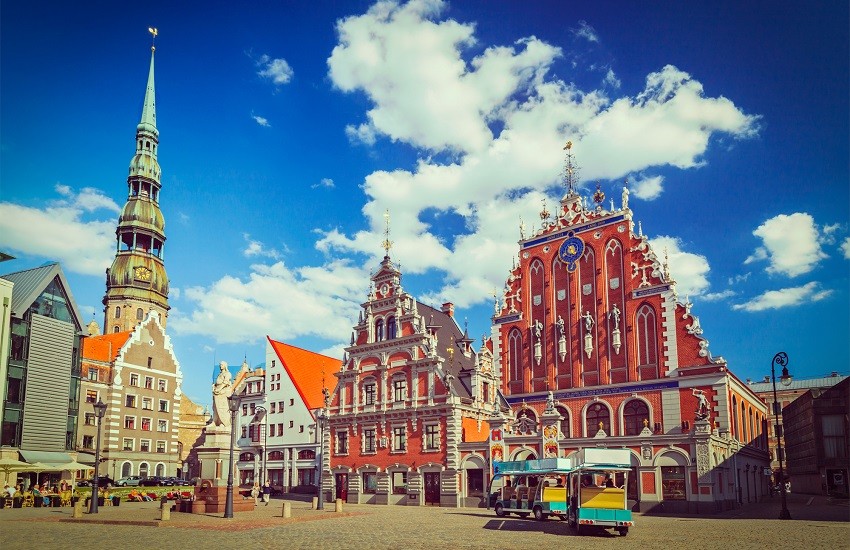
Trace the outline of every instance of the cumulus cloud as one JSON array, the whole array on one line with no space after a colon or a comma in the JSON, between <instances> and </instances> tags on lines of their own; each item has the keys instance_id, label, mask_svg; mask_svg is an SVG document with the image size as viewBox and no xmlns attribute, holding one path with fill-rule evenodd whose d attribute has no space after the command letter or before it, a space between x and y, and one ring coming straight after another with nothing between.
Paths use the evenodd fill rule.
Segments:
<instances>
[{"instance_id":1,"label":"cumulus cloud","mask_svg":"<svg viewBox=\"0 0 850 550\"><path fill-rule=\"evenodd\" d=\"M682 243L679 238L668 236L659 236L648 240L659 261L663 262L666 250L670 275L677 283L677 289L679 294L694 296L703 294L709 287L707 275L711 269L707 260L704 256L682 250Z\"/></svg>"},{"instance_id":2,"label":"cumulus cloud","mask_svg":"<svg viewBox=\"0 0 850 550\"><path fill-rule=\"evenodd\" d=\"M0 202L0 249L36 256L61 263L66 270L86 275L102 276L111 263L115 253L115 228L120 208L114 201L99 190L87 187L77 192L67 185L58 185L54 188L61 197L50 202L43 208L28 207L7 202ZM98 217L92 217L97 211Z\"/></svg>"},{"instance_id":3,"label":"cumulus cloud","mask_svg":"<svg viewBox=\"0 0 850 550\"><path fill-rule=\"evenodd\" d=\"M840 249L843 253L845 259L850 259L850 237L847 237L843 242L840 247Z\"/></svg>"},{"instance_id":4,"label":"cumulus cloud","mask_svg":"<svg viewBox=\"0 0 850 550\"><path fill-rule=\"evenodd\" d=\"M777 274L794 277L811 272L821 260L828 256L821 249L819 231L812 216L806 213L796 213L789 215L779 215L767 220L752 233L762 239L763 245L757 248L743 263L748 264L767 260L769 264L765 271L771 274Z\"/></svg>"},{"instance_id":5,"label":"cumulus cloud","mask_svg":"<svg viewBox=\"0 0 850 550\"><path fill-rule=\"evenodd\" d=\"M280 85L287 84L295 74L285 59L281 58L274 59L269 56L264 54L260 58L257 64L261 69L256 73L262 77L270 80L276 85Z\"/></svg>"},{"instance_id":6,"label":"cumulus cloud","mask_svg":"<svg viewBox=\"0 0 850 550\"><path fill-rule=\"evenodd\" d=\"M273 259L280 259L280 253L275 249L266 247L262 242L252 239L249 234L245 233L243 236L247 243L246 247L242 252L244 256L249 258L256 257L267 257Z\"/></svg>"},{"instance_id":7,"label":"cumulus cloud","mask_svg":"<svg viewBox=\"0 0 850 550\"><path fill-rule=\"evenodd\" d=\"M271 127L271 126L268 120L264 117L251 114L252 118L254 119L257 124L263 127Z\"/></svg>"},{"instance_id":8,"label":"cumulus cloud","mask_svg":"<svg viewBox=\"0 0 850 550\"><path fill-rule=\"evenodd\" d=\"M733 296L737 295L737 293L731 289L727 289L719 292L707 293L701 296L701 300L710 302L715 301L721 301Z\"/></svg>"},{"instance_id":9,"label":"cumulus cloud","mask_svg":"<svg viewBox=\"0 0 850 550\"><path fill-rule=\"evenodd\" d=\"M599 38L596 32L593 27L589 25L585 20L579 21L579 26L575 29L571 29L571 31L577 38L581 38L590 42L599 43Z\"/></svg>"},{"instance_id":10,"label":"cumulus cloud","mask_svg":"<svg viewBox=\"0 0 850 550\"><path fill-rule=\"evenodd\" d=\"M329 178L322 178L318 183L310 185L313 189L317 188L321 188L334 189L335 185L333 180Z\"/></svg>"},{"instance_id":11,"label":"cumulus cloud","mask_svg":"<svg viewBox=\"0 0 850 550\"><path fill-rule=\"evenodd\" d=\"M620 88L622 82L616 76L613 70L609 69L606 74L603 83L608 86L614 88Z\"/></svg>"},{"instance_id":12,"label":"cumulus cloud","mask_svg":"<svg viewBox=\"0 0 850 550\"><path fill-rule=\"evenodd\" d=\"M312 336L337 341L341 335L347 334L356 321L360 301L365 297L367 290L364 281L368 281L368 272L344 260L336 260L317 267L288 268L281 260L271 265L260 264L252 265L250 275L245 279L227 275L207 287L192 287L184 289L184 299L194 303L195 308L188 316L178 312L169 318L169 326L179 334L206 336L220 343L255 342L266 334L275 334L277 338L288 340L303 336Z\"/></svg>"},{"instance_id":13,"label":"cumulus cloud","mask_svg":"<svg viewBox=\"0 0 850 550\"><path fill-rule=\"evenodd\" d=\"M664 176L655 176L645 177L641 176L640 178L635 180L632 185L634 196L643 200L650 201L659 197L663 190Z\"/></svg>"},{"instance_id":14,"label":"cumulus cloud","mask_svg":"<svg viewBox=\"0 0 850 550\"><path fill-rule=\"evenodd\" d=\"M733 305L733 309L754 312L800 305L804 303L814 302L822 300L833 294L833 290L820 288L820 283L814 281L801 286L767 291L747 302Z\"/></svg>"}]
</instances>

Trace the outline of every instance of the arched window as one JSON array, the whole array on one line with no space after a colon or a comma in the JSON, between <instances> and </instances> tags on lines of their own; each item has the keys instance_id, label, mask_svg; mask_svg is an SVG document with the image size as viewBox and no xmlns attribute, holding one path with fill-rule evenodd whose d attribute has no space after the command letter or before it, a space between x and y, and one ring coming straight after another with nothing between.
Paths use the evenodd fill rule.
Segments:
<instances>
[{"instance_id":1,"label":"arched window","mask_svg":"<svg viewBox=\"0 0 850 550\"><path fill-rule=\"evenodd\" d=\"M387 334L387 339L392 339L396 338L396 321L394 317L389 317L387 320L386 330Z\"/></svg>"},{"instance_id":2,"label":"arched window","mask_svg":"<svg viewBox=\"0 0 850 550\"><path fill-rule=\"evenodd\" d=\"M160 476L161 477L165 475L165 469L164 464L160 463L156 465L156 476Z\"/></svg>"},{"instance_id":3,"label":"arched window","mask_svg":"<svg viewBox=\"0 0 850 550\"><path fill-rule=\"evenodd\" d=\"M601 427L607 434L611 434L610 412L606 406L600 403L593 403L587 408L586 415L586 432L588 437L591 437L597 433L600 428L600 424L601 422Z\"/></svg>"},{"instance_id":4,"label":"arched window","mask_svg":"<svg viewBox=\"0 0 850 550\"><path fill-rule=\"evenodd\" d=\"M734 395L732 398L732 436L740 440L741 439L738 426L737 407L737 399Z\"/></svg>"},{"instance_id":5,"label":"arched window","mask_svg":"<svg viewBox=\"0 0 850 550\"><path fill-rule=\"evenodd\" d=\"M636 339L638 363L638 374L640 379L649 379L657 377L658 373L657 369L658 363L656 325L656 317L653 308L646 303L637 310L635 323L636 329Z\"/></svg>"},{"instance_id":6,"label":"arched window","mask_svg":"<svg viewBox=\"0 0 850 550\"><path fill-rule=\"evenodd\" d=\"M756 440L754 421L753 416L753 411L750 407L748 411L749 415L749 425L750 443Z\"/></svg>"},{"instance_id":7,"label":"arched window","mask_svg":"<svg viewBox=\"0 0 850 550\"><path fill-rule=\"evenodd\" d=\"M626 404L623 410L623 415L625 435L637 435L643 430L644 424L644 420L649 421L649 409L645 402L637 399L633 399Z\"/></svg>"},{"instance_id":8,"label":"arched window","mask_svg":"<svg viewBox=\"0 0 850 550\"><path fill-rule=\"evenodd\" d=\"M311 449L303 450L298 452L298 460L314 460L316 455L315 451Z\"/></svg>"},{"instance_id":9,"label":"arched window","mask_svg":"<svg viewBox=\"0 0 850 550\"><path fill-rule=\"evenodd\" d=\"M136 313L136 319L138 320L142 320L144 315L143 309L141 308L137 308Z\"/></svg>"},{"instance_id":10,"label":"arched window","mask_svg":"<svg viewBox=\"0 0 850 550\"><path fill-rule=\"evenodd\" d=\"M149 467L148 463L144 462L142 462L139 466L139 476L143 478L148 476L149 472Z\"/></svg>"},{"instance_id":11,"label":"arched window","mask_svg":"<svg viewBox=\"0 0 850 550\"><path fill-rule=\"evenodd\" d=\"M378 319L375 323L375 342L384 340L384 322L382 319Z\"/></svg>"},{"instance_id":12,"label":"arched window","mask_svg":"<svg viewBox=\"0 0 850 550\"><path fill-rule=\"evenodd\" d=\"M118 325L117 325L113 327L113 332L116 333L120 332L120 329Z\"/></svg>"},{"instance_id":13,"label":"arched window","mask_svg":"<svg viewBox=\"0 0 850 550\"><path fill-rule=\"evenodd\" d=\"M747 431L746 416L745 405L742 400L740 408L740 423L742 435L741 440L743 442L749 441L749 435Z\"/></svg>"},{"instance_id":14,"label":"arched window","mask_svg":"<svg viewBox=\"0 0 850 550\"><path fill-rule=\"evenodd\" d=\"M556 410L563 418L560 420L559 425L561 436L565 438L569 438L571 433L570 426L570 419L568 410L562 406L556 406Z\"/></svg>"},{"instance_id":15,"label":"arched window","mask_svg":"<svg viewBox=\"0 0 850 550\"><path fill-rule=\"evenodd\" d=\"M283 454L281 451L272 451L268 453L268 455L267 460L272 461L277 461L282 460L284 459Z\"/></svg>"},{"instance_id":16,"label":"arched window","mask_svg":"<svg viewBox=\"0 0 850 550\"><path fill-rule=\"evenodd\" d=\"M117 306L115 307L114 316L116 319L120 317L120 312L121 310L119 306Z\"/></svg>"},{"instance_id":17,"label":"arched window","mask_svg":"<svg viewBox=\"0 0 850 550\"><path fill-rule=\"evenodd\" d=\"M244 462L252 462L254 459L254 454L249 452L244 452L239 454L239 461Z\"/></svg>"},{"instance_id":18,"label":"arched window","mask_svg":"<svg viewBox=\"0 0 850 550\"><path fill-rule=\"evenodd\" d=\"M509 336L508 349L508 355L510 378L511 381L522 381L521 368L522 338L519 330L513 330Z\"/></svg>"},{"instance_id":19,"label":"arched window","mask_svg":"<svg viewBox=\"0 0 850 550\"><path fill-rule=\"evenodd\" d=\"M131 475L132 475L132 464L129 462L125 462L122 464L121 471L121 477L127 477Z\"/></svg>"}]
</instances>

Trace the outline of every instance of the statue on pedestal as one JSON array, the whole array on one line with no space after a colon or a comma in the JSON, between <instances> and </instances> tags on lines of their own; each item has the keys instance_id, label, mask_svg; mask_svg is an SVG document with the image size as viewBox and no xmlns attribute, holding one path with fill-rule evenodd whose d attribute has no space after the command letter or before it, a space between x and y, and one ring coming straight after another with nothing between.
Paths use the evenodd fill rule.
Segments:
<instances>
[{"instance_id":1,"label":"statue on pedestal","mask_svg":"<svg viewBox=\"0 0 850 550\"><path fill-rule=\"evenodd\" d=\"M227 363L223 361L219 364L220 371L215 382L212 386L213 410L212 425L215 427L222 427L229 428L231 424L228 403L228 397L233 393L232 377L227 367Z\"/></svg>"}]
</instances>

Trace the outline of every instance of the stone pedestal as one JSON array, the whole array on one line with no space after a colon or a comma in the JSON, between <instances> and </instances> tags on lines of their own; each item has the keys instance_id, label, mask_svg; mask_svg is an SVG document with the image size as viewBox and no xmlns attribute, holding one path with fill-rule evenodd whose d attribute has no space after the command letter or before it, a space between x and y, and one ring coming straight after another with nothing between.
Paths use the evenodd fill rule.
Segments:
<instances>
[{"instance_id":1,"label":"stone pedestal","mask_svg":"<svg viewBox=\"0 0 850 550\"><path fill-rule=\"evenodd\" d=\"M194 489L194 500L192 504L192 513L223 513L226 503L227 480L229 469L231 435L230 428L208 426L205 430L203 446L198 448L196 452L201 465L200 472L201 481ZM254 499L245 499L239 493L239 475L235 463L238 458L234 452L233 477L233 512L254 510Z\"/></svg>"},{"instance_id":2,"label":"stone pedestal","mask_svg":"<svg viewBox=\"0 0 850 550\"><path fill-rule=\"evenodd\" d=\"M200 485L195 487L195 498L192 509L192 513L223 513L226 505L226 497L227 489L226 485L212 486L208 480L203 480ZM253 511L255 507L253 498L245 499L238 491L238 487L234 485L233 490L233 512Z\"/></svg>"}]
</instances>

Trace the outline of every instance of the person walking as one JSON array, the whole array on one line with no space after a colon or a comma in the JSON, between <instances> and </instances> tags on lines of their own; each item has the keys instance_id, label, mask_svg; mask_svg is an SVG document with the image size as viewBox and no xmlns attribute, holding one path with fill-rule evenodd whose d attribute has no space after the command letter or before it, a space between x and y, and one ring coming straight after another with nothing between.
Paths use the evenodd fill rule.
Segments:
<instances>
[{"instance_id":1,"label":"person walking","mask_svg":"<svg viewBox=\"0 0 850 550\"><path fill-rule=\"evenodd\" d=\"M262 490L262 497L266 507L268 506L271 493L271 487L267 479L263 485Z\"/></svg>"},{"instance_id":2,"label":"person walking","mask_svg":"<svg viewBox=\"0 0 850 550\"><path fill-rule=\"evenodd\" d=\"M255 508L258 504L258 497L260 493L260 490L259 481L255 481L250 493L253 498L255 506Z\"/></svg>"}]
</instances>

